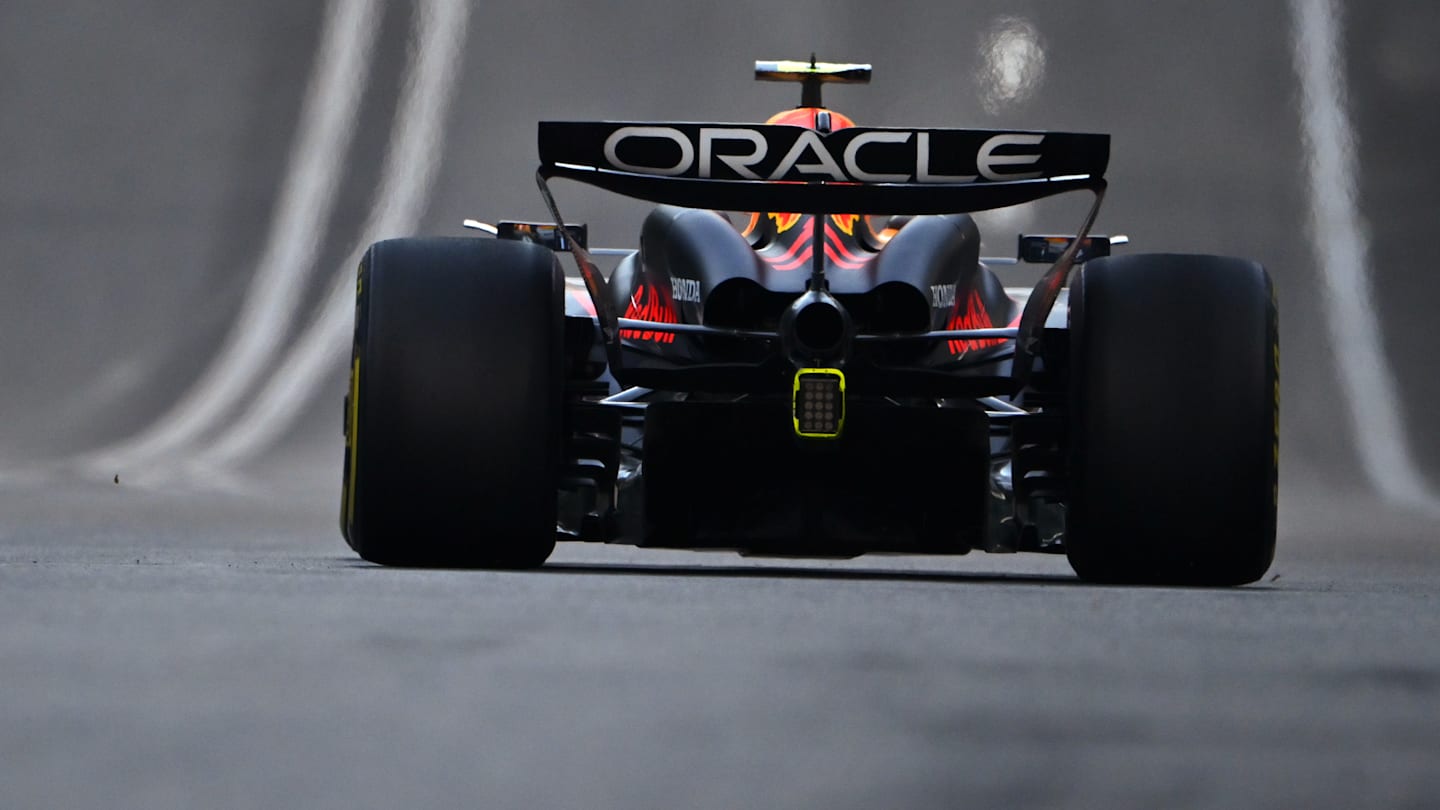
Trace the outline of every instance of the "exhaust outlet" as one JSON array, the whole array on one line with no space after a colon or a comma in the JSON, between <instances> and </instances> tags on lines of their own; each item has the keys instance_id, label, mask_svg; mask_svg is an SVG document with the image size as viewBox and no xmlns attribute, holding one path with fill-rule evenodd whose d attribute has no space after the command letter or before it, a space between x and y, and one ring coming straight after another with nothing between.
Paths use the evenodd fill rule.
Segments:
<instances>
[{"instance_id":1,"label":"exhaust outlet","mask_svg":"<svg viewBox=\"0 0 1440 810\"><path fill-rule=\"evenodd\" d=\"M781 318L780 331L782 345L788 357L797 367L810 366L843 366L849 355L851 339L854 331L852 319L846 309L829 292L812 290L801 295L793 302Z\"/></svg>"}]
</instances>

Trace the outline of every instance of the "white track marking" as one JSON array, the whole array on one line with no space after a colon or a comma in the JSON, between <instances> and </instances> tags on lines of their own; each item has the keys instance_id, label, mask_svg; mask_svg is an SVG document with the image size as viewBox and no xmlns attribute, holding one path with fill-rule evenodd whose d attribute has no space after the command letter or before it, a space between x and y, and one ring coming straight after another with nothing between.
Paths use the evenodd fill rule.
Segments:
<instances>
[{"instance_id":1,"label":"white track marking","mask_svg":"<svg viewBox=\"0 0 1440 810\"><path fill-rule=\"evenodd\" d=\"M152 465L180 453L203 433L215 427L268 369L293 322L307 275L314 266L342 176L343 161L355 130L355 122L366 81L381 10L377 0L330 0L313 72L304 98L299 125L265 247L237 317L219 351L201 377L170 410L137 435L85 457L80 464L90 471L106 475Z\"/></svg>"},{"instance_id":2,"label":"white track marking","mask_svg":"<svg viewBox=\"0 0 1440 810\"><path fill-rule=\"evenodd\" d=\"M1338 374L1361 465L1366 476L1385 499L1440 512L1440 506L1428 490L1407 442L1394 377L1381 343L1369 272L1369 233L1359 213L1356 173L1355 137L1348 110L1338 5L1335 0L1290 0L1294 24L1294 59L1301 86L1301 120L1306 153L1310 203L1310 239L1321 274L1323 302Z\"/></svg>"},{"instance_id":3,"label":"white track marking","mask_svg":"<svg viewBox=\"0 0 1440 810\"><path fill-rule=\"evenodd\" d=\"M409 234L417 228L442 158L446 121L462 62L469 9L466 0L430 0L419 6L402 100L397 107L390 152L385 163L375 205L361 235L362 245L373 239ZM339 269L316 319L304 332L250 406L230 428L194 460L198 468L217 468L240 463L273 444L295 421L334 369L341 367L349 346L354 308L355 268L361 258L362 247Z\"/></svg>"}]
</instances>

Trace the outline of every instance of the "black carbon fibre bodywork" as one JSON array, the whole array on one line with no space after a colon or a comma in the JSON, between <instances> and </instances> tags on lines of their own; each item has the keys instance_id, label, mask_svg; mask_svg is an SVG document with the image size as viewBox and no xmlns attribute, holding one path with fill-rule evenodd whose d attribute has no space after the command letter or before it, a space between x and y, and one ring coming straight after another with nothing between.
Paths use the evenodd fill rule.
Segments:
<instances>
[{"instance_id":1,"label":"black carbon fibre bodywork","mask_svg":"<svg viewBox=\"0 0 1440 810\"><path fill-rule=\"evenodd\" d=\"M662 323L696 324L749 333L776 333L787 308L808 288L817 224L822 224L828 290L851 317L856 335L922 334L931 330L1006 327L1019 313L997 277L979 261L979 233L972 219L964 214L916 217L879 249L870 247L860 234L865 218L809 215L777 215L790 219L781 230L772 215L756 216L773 231L757 250L722 214L661 205L644 220L638 253L624 259L610 277L611 306L625 318ZM672 390L754 394L784 392L793 369L772 340L627 328L621 332L625 360L616 375L621 384ZM982 395L1013 393L1005 362L1011 341L993 339L856 344L850 356L839 359L856 391L902 395Z\"/></svg>"},{"instance_id":2,"label":"black carbon fibre bodywork","mask_svg":"<svg viewBox=\"0 0 1440 810\"><path fill-rule=\"evenodd\" d=\"M846 557L874 551L944 554L962 553L985 544L989 473L989 426L985 413L974 405L943 408L864 401L854 404L842 442L799 441L791 432L784 403L760 400L739 402L668 402L651 405L645 418L645 477L642 532L634 541L645 546L692 548L734 548L754 553Z\"/></svg>"},{"instance_id":3,"label":"black carbon fibre bodywork","mask_svg":"<svg viewBox=\"0 0 1440 810\"><path fill-rule=\"evenodd\" d=\"M917 216L883 239L863 216L755 214L739 226L716 211L661 206L649 213L641 228L639 250L621 259L608 280L609 305L628 322L655 325L621 329L622 365L608 369L619 391L639 391L632 403L576 402L575 447L605 448L609 440L626 449L621 461L594 462L588 469L613 471L576 502L589 518L570 520L571 536L660 547L737 549L748 553L848 557L870 552L964 553L976 548L1012 551L1019 538L1009 506L996 511L994 454L1009 452L1011 422L994 423L975 398L1015 394L1010 368L1014 339L867 341L868 336L925 335L935 330L1004 327L1018 319L1020 308L979 256L979 231L969 214ZM828 358L846 374L850 415L842 436L824 442L797 437L786 414L796 365L776 336L787 331L786 311L809 290L817 234L825 251L824 278L853 335L842 356ZM599 332L576 289L570 303L575 356L598 357ZM670 332L657 327L669 323L710 327L707 333ZM622 404L632 407L626 419L605 421Z\"/></svg>"},{"instance_id":4,"label":"black carbon fibre bodywork","mask_svg":"<svg viewBox=\"0 0 1440 810\"><path fill-rule=\"evenodd\" d=\"M605 277L585 248L572 250L589 296L572 289L569 323L578 367L606 370L596 383L577 380L569 403L572 480L562 499L561 531L574 538L674 547L729 548L756 553L851 556L871 551L962 553L970 551L1058 550L1047 505L1064 499L1063 379L1046 362L1064 353L1064 334L1044 329L1078 249L1067 248L1021 308L979 255L980 236L970 213L1081 189L1096 200L1078 236L1084 238L1102 199L1110 138L1104 135L1004 131L860 129L816 107L805 124L788 125L541 123L537 182L557 228L565 220L546 181L564 177L660 204L643 221L638 246ZM848 422L815 434L801 429L800 379L815 370L837 379ZM712 209L752 211L733 219Z\"/></svg>"}]
</instances>

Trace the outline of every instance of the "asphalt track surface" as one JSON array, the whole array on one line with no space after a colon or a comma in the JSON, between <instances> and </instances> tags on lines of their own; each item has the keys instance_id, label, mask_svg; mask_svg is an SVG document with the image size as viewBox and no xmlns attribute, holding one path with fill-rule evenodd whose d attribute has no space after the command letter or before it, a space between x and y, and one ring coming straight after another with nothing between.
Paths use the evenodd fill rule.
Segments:
<instances>
[{"instance_id":1,"label":"asphalt track surface","mask_svg":"<svg viewBox=\"0 0 1440 810\"><path fill-rule=\"evenodd\" d=\"M5 654L0 736L4 807L858 807L1433 807L1440 794L1440 656L1435 563L1418 534L1387 559L1337 544L1356 526L1281 540L1287 550L1264 584L1226 591L1079 585L1059 558L867 558L846 562L781 561L600 547L563 547L541 572L388 571L361 563L330 541L303 488L247 496L162 496L128 491L123 485L10 494L0 564L0 650Z\"/></svg>"},{"instance_id":2,"label":"asphalt track surface","mask_svg":"<svg viewBox=\"0 0 1440 810\"><path fill-rule=\"evenodd\" d=\"M382 570L354 559L335 531L343 359L328 363L276 435L221 460L213 451L281 360L277 355L214 426L165 452L96 465L95 456L160 421L216 358L272 236L328 11L320 3L15 3L0 4L0 378L0 807L1339 807L1440 805L1440 562L1433 513L1377 498L1360 469L1314 271L1320 253L1306 227L1306 170L1287 5L1226 2L1188 10L1114 1L1055 9L1031 3L895 4L888 16L816 2L683 7L672 3L467 5L463 57L439 139L408 133L441 159L430 183L422 161L403 164L399 209L380 216L373 202L400 139L390 122L417 77L405 45L422 5L380 4L337 184L295 288L296 320L276 331L294 345L359 243L404 232L453 233L461 217L541 216L531 182L534 120L558 117L749 121L792 103L792 87L750 85L746 60L803 54L875 62L874 86L833 90L832 103L865 123L1092 129L1117 133L1104 230L1129 232L1142 247L1253 255L1270 266L1281 293L1286 356L1280 556L1261 584L1233 590L1093 587L1076 582L1062 559L981 555L823 562L563 545L545 570L523 573ZM1427 237L1436 219L1438 14L1431 4L1394 1L1347 8L1342 42L1358 143L1356 174L1386 355L1397 374L1397 408L1424 484L1440 478L1440 435L1427 423L1437 383ZM986 111L975 82L981 38L1005 12L1032 20L1047 48L1047 71L1034 96ZM569 189L561 197L605 242L623 244L641 210ZM1063 231L1076 217L1073 202L1060 217L1015 225Z\"/></svg>"}]
</instances>

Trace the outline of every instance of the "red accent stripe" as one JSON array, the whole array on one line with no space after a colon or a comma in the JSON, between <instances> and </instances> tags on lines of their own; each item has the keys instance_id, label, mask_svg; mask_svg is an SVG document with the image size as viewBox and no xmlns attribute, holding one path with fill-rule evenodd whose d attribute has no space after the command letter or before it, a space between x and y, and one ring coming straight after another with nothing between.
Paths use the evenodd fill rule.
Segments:
<instances>
[{"instance_id":1,"label":"red accent stripe","mask_svg":"<svg viewBox=\"0 0 1440 810\"><path fill-rule=\"evenodd\" d=\"M801 234L797 239L784 254L777 257L770 257L766 260L774 263L778 263L787 261L793 258L808 242L811 236L808 230Z\"/></svg>"},{"instance_id":2,"label":"red accent stripe","mask_svg":"<svg viewBox=\"0 0 1440 810\"><path fill-rule=\"evenodd\" d=\"M806 228L797 234L796 241L789 247L785 253L779 256L765 257L766 261L777 271L788 271L796 269L810 259L813 254L812 246L813 242L811 228Z\"/></svg>"},{"instance_id":3,"label":"red accent stripe","mask_svg":"<svg viewBox=\"0 0 1440 810\"><path fill-rule=\"evenodd\" d=\"M783 264L777 263L773 265L775 270L780 271L788 271L796 269L802 266L813 258L813 248L807 245L805 250L792 260Z\"/></svg>"},{"instance_id":4,"label":"red accent stripe","mask_svg":"<svg viewBox=\"0 0 1440 810\"><path fill-rule=\"evenodd\" d=\"M858 254L846 245L838 230L827 223L825 227L825 255L837 268L845 270L860 270L872 259L874 255ZM778 256L765 256L765 261L778 271L789 271L794 270L811 260L814 254L813 241L813 227L805 227L785 253Z\"/></svg>"},{"instance_id":5,"label":"red accent stripe","mask_svg":"<svg viewBox=\"0 0 1440 810\"><path fill-rule=\"evenodd\" d=\"M842 269L851 271L862 269L863 265L845 261L833 248L828 242L825 248L825 253L832 263Z\"/></svg>"},{"instance_id":6,"label":"red accent stripe","mask_svg":"<svg viewBox=\"0 0 1440 810\"><path fill-rule=\"evenodd\" d=\"M862 269L872 257L857 255L847 247L837 233L827 227L826 235L827 239L827 254L844 269L855 270Z\"/></svg>"}]
</instances>

